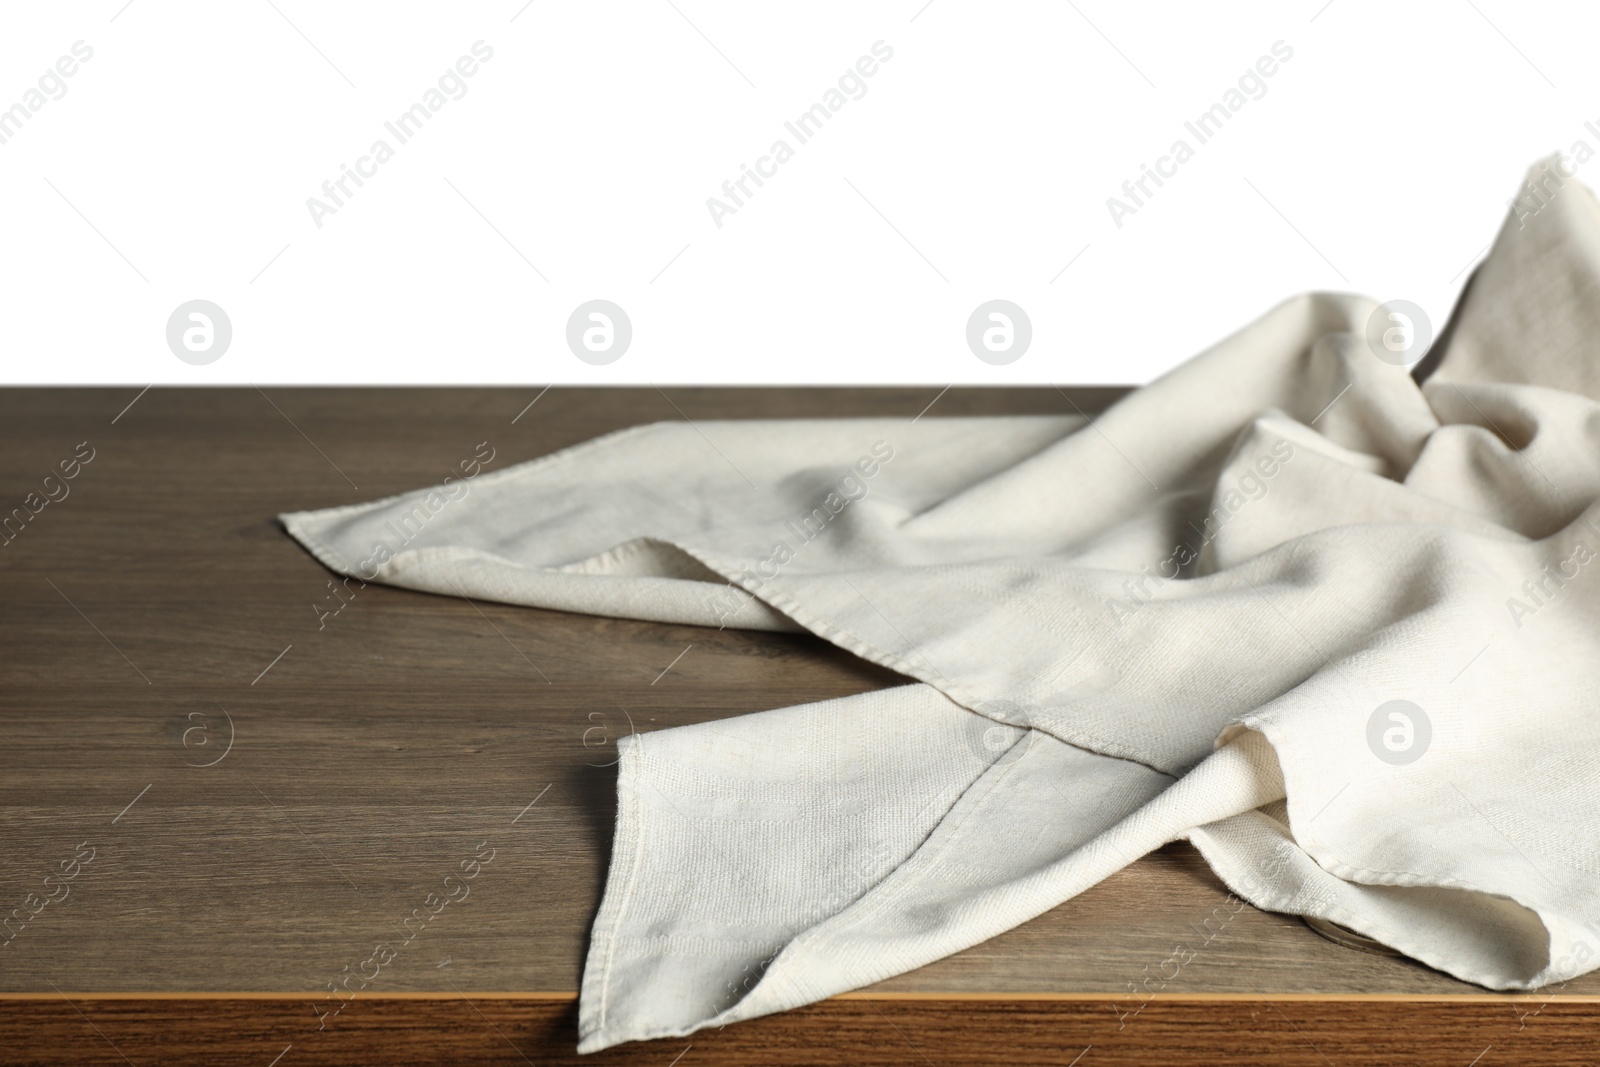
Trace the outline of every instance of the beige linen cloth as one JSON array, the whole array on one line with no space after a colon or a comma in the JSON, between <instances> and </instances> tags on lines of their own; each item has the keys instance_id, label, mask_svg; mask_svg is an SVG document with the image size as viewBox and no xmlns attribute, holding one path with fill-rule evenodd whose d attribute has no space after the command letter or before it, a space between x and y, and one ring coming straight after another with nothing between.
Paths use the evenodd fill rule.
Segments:
<instances>
[{"instance_id":1,"label":"beige linen cloth","mask_svg":"<svg viewBox=\"0 0 1600 1067\"><path fill-rule=\"evenodd\" d=\"M1600 461L1600 209L1591 193L1541 167L1545 205L1510 217L1419 384L1367 339L1375 302L1346 294L1299 296L1098 416L669 422L633 428L459 486L282 518L291 533L333 570L434 593L669 622L807 630L919 683L623 739L613 859L581 987L581 1052L778 1012L887 978L983 941L1054 907L1167 841L1189 839L1233 891L1261 908L1337 921L1455 977L1494 989L1536 988L1594 968L1600 939Z\"/></svg>"}]
</instances>

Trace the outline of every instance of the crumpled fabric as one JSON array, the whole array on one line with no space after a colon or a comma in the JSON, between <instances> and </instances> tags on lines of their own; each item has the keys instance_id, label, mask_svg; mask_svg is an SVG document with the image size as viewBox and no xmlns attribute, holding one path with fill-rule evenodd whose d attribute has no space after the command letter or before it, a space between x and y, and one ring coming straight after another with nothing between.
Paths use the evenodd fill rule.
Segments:
<instances>
[{"instance_id":1,"label":"crumpled fabric","mask_svg":"<svg viewBox=\"0 0 1600 1067\"><path fill-rule=\"evenodd\" d=\"M981 942L1052 908L1166 842L1188 839L1235 894L1266 910L1327 918L1465 981L1499 991L1540 987L1594 969L1600 939L1600 215L1594 196L1544 162L1532 172L1547 199L1510 217L1418 375L1373 343L1404 323L1366 297L1319 293L1295 298L1097 416L669 422L628 429L534 461L377 502L281 516L287 530L333 571L428 592L674 623L805 630L918 681L898 688L623 738L614 849L580 994L580 1052L754 1018L880 981Z\"/></svg>"}]
</instances>

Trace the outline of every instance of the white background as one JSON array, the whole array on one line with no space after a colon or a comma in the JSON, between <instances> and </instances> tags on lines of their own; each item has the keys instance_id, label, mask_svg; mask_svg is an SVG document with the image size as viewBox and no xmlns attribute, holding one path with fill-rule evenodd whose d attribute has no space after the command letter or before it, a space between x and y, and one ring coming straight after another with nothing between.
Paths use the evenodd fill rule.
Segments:
<instances>
[{"instance_id":1,"label":"white background","mask_svg":"<svg viewBox=\"0 0 1600 1067\"><path fill-rule=\"evenodd\" d=\"M1588 6L1483 0L1408 4L1355 0L1232 4L903 2L770 5L701 0L406 5L112 0L103 3L7 5L0 17L0 109L15 103L79 39L95 54L0 150L0 378L13 383L833 383L1137 383L1151 379L1298 291L1348 290L1418 302L1440 324L1532 162L1583 139L1599 150L1599 12ZM1176 139L1279 39L1294 58L1136 214L1115 226L1105 202ZM319 230L305 204L384 131L479 39L494 57ZM880 39L894 56L743 208L716 227L705 203L780 136ZM982 363L965 345L965 321L980 302L1014 300L1032 317L1033 347L1006 367ZM621 304L634 324L630 350L607 367L580 362L564 343L568 315L596 296ZM222 305L233 323L232 347L213 364L193 367L167 349L166 319L193 297Z\"/></svg>"}]
</instances>

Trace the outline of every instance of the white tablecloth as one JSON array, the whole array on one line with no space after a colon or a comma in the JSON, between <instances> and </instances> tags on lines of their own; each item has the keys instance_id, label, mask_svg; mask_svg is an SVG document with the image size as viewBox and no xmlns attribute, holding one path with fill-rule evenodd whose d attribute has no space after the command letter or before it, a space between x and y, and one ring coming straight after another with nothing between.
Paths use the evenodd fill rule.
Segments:
<instances>
[{"instance_id":1,"label":"white tablecloth","mask_svg":"<svg viewBox=\"0 0 1600 1067\"><path fill-rule=\"evenodd\" d=\"M1346 294L1299 296L1097 417L908 418L660 423L626 430L538 460L375 503L282 516L290 532L333 570L435 593L679 623L806 630L918 680L914 686L625 738L613 859L581 989L582 1052L784 1010L916 968L1037 916L1165 842L1187 837L1236 894L1266 909L1329 918L1461 979L1494 989L1535 988L1594 968L1600 930L1600 472L1600 209L1587 189L1568 181L1538 213L1509 219L1464 301L1440 365L1421 386L1367 340L1375 302Z\"/></svg>"}]
</instances>

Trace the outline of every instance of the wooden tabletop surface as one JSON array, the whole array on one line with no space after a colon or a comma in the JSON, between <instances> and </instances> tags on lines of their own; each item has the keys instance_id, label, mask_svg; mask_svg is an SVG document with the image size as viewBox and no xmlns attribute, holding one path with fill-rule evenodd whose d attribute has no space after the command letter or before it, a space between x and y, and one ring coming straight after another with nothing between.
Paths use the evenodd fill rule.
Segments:
<instances>
[{"instance_id":1,"label":"wooden tabletop surface","mask_svg":"<svg viewBox=\"0 0 1600 1067\"><path fill-rule=\"evenodd\" d=\"M0 554L0 914L12 916L0 937L0 1013L57 997L61 1024L88 1032L86 1010L103 994L271 994L294 1000L313 1033L315 998L369 957L469 856L491 854L462 897L438 912L373 985L372 994L535 994L570 1003L603 885L615 806L612 742L620 729L653 730L897 685L905 680L813 638L617 620L440 597L373 585L336 600L325 571L277 526L276 513L373 499L428 484L487 441L498 469L628 425L661 420L882 415L927 416L1096 411L1120 391L927 387L858 389L646 388L586 389L16 389L0 391L0 515L13 515ZM1331 944L1296 919L1247 909L1206 925L1227 894L1192 848L1171 845L1021 928L869 991L882 999L1119 995L1125 1013L1134 989L1184 945L1193 952L1161 996L1414 995L1492 1004L1496 998L1417 964ZM1600 977L1590 974L1543 999L1600 994Z\"/></svg>"}]
</instances>

